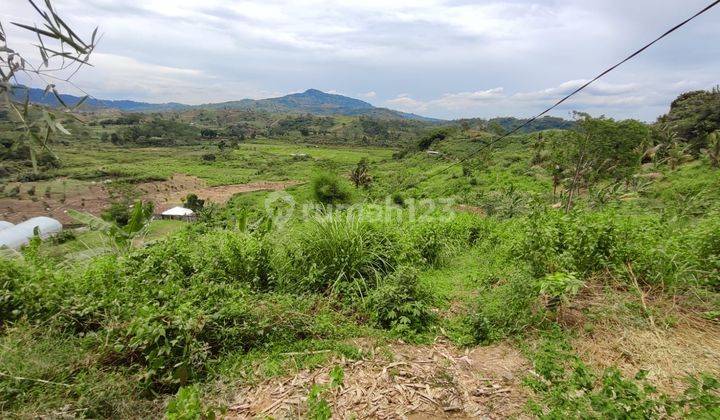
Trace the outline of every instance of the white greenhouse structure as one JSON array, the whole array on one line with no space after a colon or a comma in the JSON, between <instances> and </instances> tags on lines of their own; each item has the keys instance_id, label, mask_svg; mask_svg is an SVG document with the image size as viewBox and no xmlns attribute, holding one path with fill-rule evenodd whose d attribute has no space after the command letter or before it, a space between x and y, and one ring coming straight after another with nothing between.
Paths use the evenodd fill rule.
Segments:
<instances>
[{"instance_id":1,"label":"white greenhouse structure","mask_svg":"<svg viewBox=\"0 0 720 420\"><path fill-rule=\"evenodd\" d=\"M9 222L5 221L0 221L0 231L2 231L9 228L14 227L15 225Z\"/></svg>"},{"instance_id":2,"label":"white greenhouse structure","mask_svg":"<svg viewBox=\"0 0 720 420\"><path fill-rule=\"evenodd\" d=\"M0 248L5 247L12 249L18 249L24 245L28 244L34 235L36 230L41 239L45 239L62 231L62 224L58 221L49 217L40 216L32 218L16 225L6 222L0 222Z\"/></svg>"}]
</instances>

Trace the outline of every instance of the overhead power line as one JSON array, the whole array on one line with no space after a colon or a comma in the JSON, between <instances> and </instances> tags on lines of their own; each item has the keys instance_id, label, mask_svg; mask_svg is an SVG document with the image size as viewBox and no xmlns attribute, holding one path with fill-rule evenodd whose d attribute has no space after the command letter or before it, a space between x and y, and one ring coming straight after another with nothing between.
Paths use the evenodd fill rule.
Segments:
<instances>
[{"instance_id":1,"label":"overhead power line","mask_svg":"<svg viewBox=\"0 0 720 420\"><path fill-rule=\"evenodd\" d=\"M646 45L631 54L616 64L606 69L591 80L587 82L546 109L510 131L489 142L484 144L478 149L459 161L453 163L442 169L408 185L407 187L402 189L408 189L443 173L458 165L465 163L486 148L518 132L557 107L598 80L640 54L661 40L719 4L720 0L716 0L692 16L671 28Z\"/></svg>"}]
</instances>

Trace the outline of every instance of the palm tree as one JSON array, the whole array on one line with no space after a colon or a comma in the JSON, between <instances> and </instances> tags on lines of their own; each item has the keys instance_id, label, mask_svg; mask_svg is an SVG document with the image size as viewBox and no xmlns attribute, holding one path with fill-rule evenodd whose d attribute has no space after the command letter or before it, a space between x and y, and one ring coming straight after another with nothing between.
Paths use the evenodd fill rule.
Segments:
<instances>
[{"instance_id":1,"label":"palm tree","mask_svg":"<svg viewBox=\"0 0 720 420\"><path fill-rule=\"evenodd\" d=\"M665 160L669 165L671 170L675 170L679 165L690 160L692 158L688 151L689 146L684 146L678 142L674 142L668 149L668 156Z\"/></svg>"},{"instance_id":2,"label":"palm tree","mask_svg":"<svg viewBox=\"0 0 720 420\"><path fill-rule=\"evenodd\" d=\"M369 173L369 167L368 163L367 158L362 158L358 163L356 167L351 174L351 180L358 189L360 186L367 187L372 183L372 177Z\"/></svg>"}]
</instances>

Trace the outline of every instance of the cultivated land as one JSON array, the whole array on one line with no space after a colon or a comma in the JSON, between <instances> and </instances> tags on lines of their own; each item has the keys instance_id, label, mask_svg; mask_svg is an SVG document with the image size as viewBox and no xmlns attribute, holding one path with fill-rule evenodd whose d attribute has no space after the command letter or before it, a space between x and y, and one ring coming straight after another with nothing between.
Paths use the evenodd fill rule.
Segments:
<instances>
[{"instance_id":1,"label":"cultivated land","mask_svg":"<svg viewBox=\"0 0 720 420\"><path fill-rule=\"evenodd\" d=\"M213 415L231 418L475 418L480 417L613 418L718 417L720 364L720 176L712 156L712 137L689 128L719 124L720 118L692 109L670 114L657 125L581 117L571 130L552 129L512 136L498 143L486 121L472 120L442 124L413 122L411 126L363 117L281 117L215 110L124 117L120 114L88 114L89 125L71 127L73 134L52 148L60 160L35 176L21 157L7 160L0 217L13 221L46 213L83 227L66 237L33 242L20 254L0 262L0 409L3 417L209 418ZM157 209L181 204L190 193L206 200L194 223L142 219L143 228L135 232L127 218L128 205L151 201ZM265 205L273 190L284 190L298 206L290 218L277 218L286 208L282 202ZM114 228L101 228L98 221L65 212L70 209L104 217ZM472 159L426 179L479 149ZM300 209L304 204L316 208L308 218ZM687 115L704 115L702 125Z\"/></svg>"}]
</instances>

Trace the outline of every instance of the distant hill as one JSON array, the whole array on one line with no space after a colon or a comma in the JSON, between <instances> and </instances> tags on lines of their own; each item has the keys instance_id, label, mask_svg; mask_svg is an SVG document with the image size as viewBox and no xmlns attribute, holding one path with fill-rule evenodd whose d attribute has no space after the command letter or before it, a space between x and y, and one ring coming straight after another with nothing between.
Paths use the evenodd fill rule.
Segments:
<instances>
[{"instance_id":1,"label":"distant hill","mask_svg":"<svg viewBox=\"0 0 720 420\"><path fill-rule=\"evenodd\" d=\"M317 115L332 115L365 116L380 118L403 119L409 119L430 122L440 122L440 120L374 106L364 101L342 95L326 93L315 89L309 89L304 92L291 94L280 97L256 100L248 99L219 103L201 105L201 107L218 109L250 109L274 113L307 113Z\"/></svg>"},{"instance_id":2,"label":"distant hill","mask_svg":"<svg viewBox=\"0 0 720 420\"><path fill-rule=\"evenodd\" d=\"M190 106L178 103L169 103L157 104L133 101L129 100L106 100L89 98L81 105L85 108L94 109L110 108L130 112L137 112L160 111L179 110L189 108ZM29 93L31 103L53 107L57 107L61 105L55 95L51 93L45 94L44 89L30 88L23 86L15 86L13 89L14 100L21 102L25 101L26 95ZM64 94L59 94L61 100L70 107L78 103L82 97Z\"/></svg>"},{"instance_id":3,"label":"distant hill","mask_svg":"<svg viewBox=\"0 0 720 420\"><path fill-rule=\"evenodd\" d=\"M434 119L384 108L376 107L366 102L346 96L326 93L315 89L309 89L304 92L291 94L281 97L256 100L248 99L218 103L212 103L194 106L177 103L164 103L158 104L125 100L103 100L90 98L83 103L83 107L93 109L110 108L128 112L154 112L186 110L195 108L208 109L246 109L262 111L273 113L292 114L367 116L378 118L395 119L406 119L430 122L440 122L441 120ZM25 96L29 92L31 102L57 108L61 104L52 93L47 94L41 89L19 86L14 89L15 100L24 101ZM70 106L79 102L81 97L62 94L61 99Z\"/></svg>"}]
</instances>

